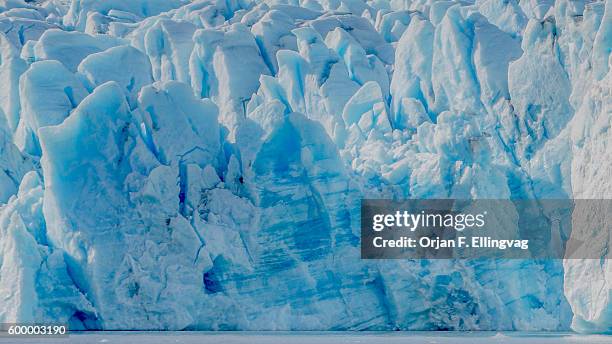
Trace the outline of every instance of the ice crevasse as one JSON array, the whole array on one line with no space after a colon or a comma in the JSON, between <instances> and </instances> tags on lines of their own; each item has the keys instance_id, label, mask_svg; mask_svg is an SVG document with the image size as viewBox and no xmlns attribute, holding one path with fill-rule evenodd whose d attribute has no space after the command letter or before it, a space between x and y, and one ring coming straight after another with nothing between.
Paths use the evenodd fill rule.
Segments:
<instances>
[{"instance_id":1,"label":"ice crevasse","mask_svg":"<svg viewBox=\"0 0 612 344\"><path fill-rule=\"evenodd\" d=\"M610 177L612 98L612 1L526 0L493 1L371 0L230 0L38 1L0 0L0 322L67 322L72 329L321 330L543 330L612 331L612 267L605 252L598 260L360 260L359 215L361 198L612 198ZM612 240L604 229L598 237L603 253ZM566 240L573 233L556 233Z\"/></svg>"}]
</instances>

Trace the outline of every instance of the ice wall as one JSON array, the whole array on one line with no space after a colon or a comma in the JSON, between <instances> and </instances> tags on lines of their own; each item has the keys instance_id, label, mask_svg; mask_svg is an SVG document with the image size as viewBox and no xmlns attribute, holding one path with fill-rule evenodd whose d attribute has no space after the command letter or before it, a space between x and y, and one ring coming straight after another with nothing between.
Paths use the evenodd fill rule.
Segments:
<instances>
[{"instance_id":1,"label":"ice wall","mask_svg":"<svg viewBox=\"0 0 612 344\"><path fill-rule=\"evenodd\" d=\"M0 322L69 321L71 328L105 329L376 330L565 330L609 332L612 327L611 272L606 250L609 232L600 230L602 260L364 261L359 258L359 210L361 198L608 198L611 191L608 147L612 92L612 1L428 1L265 0L134 1L58 0L28 2L13 0L0 3ZM565 238L571 233L547 233Z\"/></svg>"}]
</instances>

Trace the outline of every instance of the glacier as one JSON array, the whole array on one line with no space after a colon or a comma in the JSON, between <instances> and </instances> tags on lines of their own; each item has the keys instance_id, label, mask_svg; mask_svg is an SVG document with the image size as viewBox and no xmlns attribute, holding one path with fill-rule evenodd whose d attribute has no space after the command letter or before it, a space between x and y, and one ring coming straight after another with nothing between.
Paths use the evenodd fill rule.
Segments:
<instances>
[{"instance_id":1,"label":"glacier","mask_svg":"<svg viewBox=\"0 0 612 344\"><path fill-rule=\"evenodd\" d=\"M610 131L612 111L612 0L193 0L50 0L42 1L0 0L0 323L68 323L71 329L136 330L492 330L612 332L612 266L607 248L612 239L604 224L596 230L602 259L534 260L360 260L360 203L362 198L603 199L612 197ZM577 233L554 233L566 239Z\"/></svg>"}]
</instances>

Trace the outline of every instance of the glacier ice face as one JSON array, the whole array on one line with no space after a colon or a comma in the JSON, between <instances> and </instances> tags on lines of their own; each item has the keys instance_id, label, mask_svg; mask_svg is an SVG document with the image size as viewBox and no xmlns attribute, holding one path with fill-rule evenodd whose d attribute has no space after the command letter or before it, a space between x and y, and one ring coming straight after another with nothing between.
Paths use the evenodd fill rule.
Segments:
<instances>
[{"instance_id":1,"label":"glacier ice face","mask_svg":"<svg viewBox=\"0 0 612 344\"><path fill-rule=\"evenodd\" d=\"M593 69L594 81L584 95L583 101L577 110L571 124L570 140L574 143L572 147L573 159L570 164L572 172L571 181L574 193L577 198L590 198L605 197L612 191L603 170L599 166L611 156L606 144L610 138L607 129L610 125L609 116L612 111L612 94L610 85L612 85L612 73L608 73L603 79L597 80L597 70ZM589 234L591 249L602 253L602 260L590 259L568 260L564 262L565 274L565 291L571 301L574 314L573 327L586 332L609 332L611 327L610 322L612 318L610 292L610 283L612 276L612 267L607 259L607 248L611 241L610 233L604 230L609 218L606 216L593 223L587 222L590 226L575 234L578 238L591 230L593 234ZM610 209L597 209L604 214L608 214ZM585 281L578 284L574 281Z\"/></svg>"},{"instance_id":2,"label":"glacier ice face","mask_svg":"<svg viewBox=\"0 0 612 344\"><path fill-rule=\"evenodd\" d=\"M207 259L198 259L200 244L197 233L185 218L179 215L179 199L178 166L161 165L146 145L138 124L127 103L123 89L112 81L100 86L78 106L70 117L60 125L46 127L39 130L43 155L41 163L47 185L43 207L50 244L64 251L68 257L67 268L88 301L97 306L95 313L87 313L83 325L87 327L89 322L109 328L140 327L147 323L146 328L181 328L191 324L195 305L185 297L183 303L176 303L182 292L196 293L201 283L201 277L195 270L207 265ZM156 303L158 308L139 307L144 303ZM115 287L110 290L104 281L113 281ZM102 325L97 314L106 314ZM99 194L96 198L87 197L91 193ZM103 136L94 134L101 131L106 132ZM147 312L153 312L157 316L151 317ZM90 169L92 174L82 172ZM87 161L80 159L87 155ZM159 111L168 111L162 107ZM166 268L159 269L160 264Z\"/></svg>"},{"instance_id":3,"label":"glacier ice face","mask_svg":"<svg viewBox=\"0 0 612 344\"><path fill-rule=\"evenodd\" d=\"M28 171L33 170L35 165L33 159L22 153L11 140L12 136L11 131L7 128L6 121L0 118L0 192L0 202L5 203L17 192L22 179Z\"/></svg>"},{"instance_id":4,"label":"glacier ice face","mask_svg":"<svg viewBox=\"0 0 612 344\"><path fill-rule=\"evenodd\" d=\"M40 147L36 133L39 128L59 124L70 115L70 111L78 105L88 93L80 80L62 64L55 60L34 62L28 70L21 75L19 83L19 94L45 94L46 98L32 97L20 97L20 121L15 136L15 142L21 150L35 156L40 156Z\"/></svg>"},{"instance_id":5,"label":"glacier ice face","mask_svg":"<svg viewBox=\"0 0 612 344\"><path fill-rule=\"evenodd\" d=\"M171 0L105 1L89 0L21 2L0 1L0 301L0 322L68 322L71 328L93 329L388 330L568 330L610 332L612 328L611 269L604 249L610 242L609 231L596 231L602 260L364 261L359 252L359 214L361 198L607 198L612 191L608 165L611 95L612 1L399 1Z\"/></svg>"},{"instance_id":6,"label":"glacier ice face","mask_svg":"<svg viewBox=\"0 0 612 344\"><path fill-rule=\"evenodd\" d=\"M59 29L51 29L44 32L32 47L33 56L32 57L35 61L48 60L56 60L62 63L68 70L75 72L80 62L90 54L97 53L120 44L120 39L108 36L100 36L98 37L83 33L74 31L66 31Z\"/></svg>"},{"instance_id":7,"label":"glacier ice face","mask_svg":"<svg viewBox=\"0 0 612 344\"><path fill-rule=\"evenodd\" d=\"M88 56L78 65L78 72L86 78L89 83L88 87L90 91L100 85L108 81L115 81L121 85L127 95L128 101L131 106L135 106L139 90L145 86L150 84L154 81L151 72L151 66L147 56L135 48L128 46L118 46L99 53L95 53Z\"/></svg>"},{"instance_id":8,"label":"glacier ice face","mask_svg":"<svg viewBox=\"0 0 612 344\"><path fill-rule=\"evenodd\" d=\"M210 98L217 103L221 110L220 121L233 131L244 114L244 107L249 98L258 88L260 75L270 73L253 36L246 26L240 23L236 23L227 28L227 32L215 29L203 29L195 32L193 38L195 45L189 61L190 65L191 83L194 90L199 97Z\"/></svg>"},{"instance_id":9,"label":"glacier ice face","mask_svg":"<svg viewBox=\"0 0 612 344\"><path fill-rule=\"evenodd\" d=\"M27 67L26 63L21 59L19 51L7 37L4 33L0 33L0 76L3 81L3 86L0 90L0 107L3 113L7 128L11 131L15 131L19 122L19 77L25 71Z\"/></svg>"},{"instance_id":10,"label":"glacier ice face","mask_svg":"<svg viewBox=\"0 0 612 344\"><path fill-rule=\"evenodd\" d=\"M23 178L17 192L2 209L0 217L0 230L2 234L2 243L0 247L1 259L0 275L4 277L0 280L0 293L6 302L0 313L2 319L17 321L23 319L30 321L43 321L51 319L66 322L76 315L96 312L92 306L75 284L70 271L67 267L63 250L53 248L49 243L43 213L43 203L44 187L41 179L37 172L31 170Z\"/></svg>"}]
</instances>

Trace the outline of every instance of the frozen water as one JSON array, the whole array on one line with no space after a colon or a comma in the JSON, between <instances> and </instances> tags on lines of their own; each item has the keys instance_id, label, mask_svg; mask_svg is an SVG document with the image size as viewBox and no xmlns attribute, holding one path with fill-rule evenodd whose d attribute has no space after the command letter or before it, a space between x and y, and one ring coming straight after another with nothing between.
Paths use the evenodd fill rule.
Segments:
<instances>
[{"instance_id":1,"label":"frozen water","mask_svg":"<svg viewBox=\"0 0 612 344\"><path fill-rule=\"evenodd\" d=\"M0 322L68 322L73 329L146 330L494 330L612 332L612 270L607 249L612 240L605 225L595 231L601 260L360 261L359 214L361 198L612 198L610 132L612 108L612 1L493 1L232 0L40 1L0 0ZM519 340L502 336L500 343ZM584 337L562 337L570 342Z\"/></svg>"},{"instance_id":2,"label":"frozen water","mask_svg":"<svg viewBox=\"0 0 612 344\"><path fill-rule=\"evenodd\" d=\"M28 338L28 343L78 343L82 344L97 343L125 343L134 344L143 343L154 344L171 342L181 344L197 343L201 344L216 343L239 344L277 344L290 342L298 344L313 343L320 343L333 344L337 343L350 344L356 343L388 344L402 343L425 344L435 343L444 344L487 344L491 343L518 344L575 344L588 343L592 344L609 343L609 337L598 335L579 335L567 333L550 334L540 333L496 333L492 332L476 333L450 333L430 332L408 333L403 332L383 333L309 332L277 332L273 333L257 332L244 333L240 332L225 333L197 332L133 332L102 332L73 333L67 338ZM0 339L0 343L9 343L11 339Z\"/></svg>"}]
</instances>

